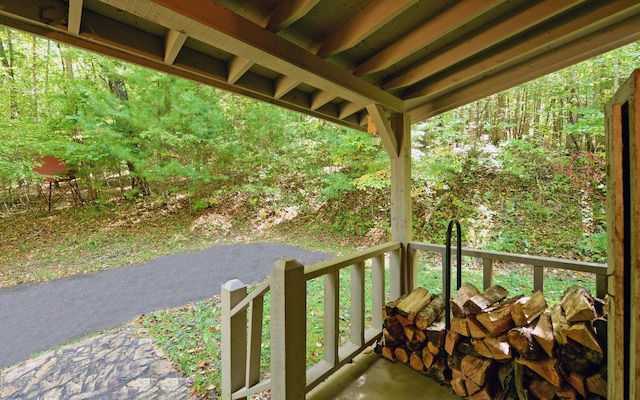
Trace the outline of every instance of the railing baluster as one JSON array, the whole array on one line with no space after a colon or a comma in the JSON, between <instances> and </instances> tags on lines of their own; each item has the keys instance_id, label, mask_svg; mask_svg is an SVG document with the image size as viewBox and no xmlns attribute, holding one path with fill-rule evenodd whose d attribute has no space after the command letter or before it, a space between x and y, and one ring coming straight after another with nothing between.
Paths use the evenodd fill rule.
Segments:
<instances>
[{"instance_id":1,"label":"railing baluster","mask_svg":"<svg viewBox=\"0 0 640 400\"><path fill-rule=\"evenodd\" d=\"M364 343L364 314L365 304L364 300L365 296L364 278L364 261L351 266L351 313L350 336L350 341L358 346L362 346Z\"/></svg>"},{"instance_id":2,"label":"railing baluster","mask_svg":"<svg viewBox=\"0 0 640 400\"><path fill-rule=\"evenodd\" d=\"M222 286L221 295L222 306L221 315L223 321L221 335L222 359L222 363L225 367L222 372L222 397L226 400L232 400L234 392L242 388L245 384L246 375L247 345L247 323L246 310L241 311L232 316L231 311L247 294L247 286L239 280L235 279L227 282Z\"/></svg>"},{"instance_id":3,"label":"railing baluster","mask_svg":"<svg viewBox=\"0 0 640 400\"><path fill-rule=\"evenodd\" d=\"M305 398L306 376L306 282L303 265L294 260L280 259L272 270L270 278L271 282L271 384L271 396L275 399L302 400Z\"/></svg>"},{"instance_id":4,"label":"railing baluster","mask_svg":"<svg viewBox=\"0 0 640 400\"><path fill-rule=\"evenodd\" d=\"M333 365L337 365L338 361L339 329L339 270L336 269L324 275L324 306L323 329L324 334L323 355L324 360Z\"/></svg>"},{"instance_id":5,"label":"railing baluster","mask_svg":"<svg viewBox=\"0 0 640 400\"><path fill-rule=\"evenodd\" d=\"M402 292L402 251L401 249L397 249L390 252L390 296L392 299L396 299L400 297L403 293Z\"/></svg>"},{"instance_id":6,"label":"railing baluster","mask_svg":"<svg viewBox=\"0 0 640 400\"><path fill-rule=\"evenodd\" d=\"M382 313L381 311L385 303L385 272L384 255L380 255L373 258L372 259L372 319L373 327L377 329L382 329L383 322Z\"/></svg>"},{"instance_id":7,"label":"railing baluster","mask_svg":"<svg viewBox=\"0 0 640 400\"><path fill-rule=\"evenodd\" d=\"M247 358L247 365L246 386L248 388L260 382L261 352L263 323L264 297L260 296L252 300L250 307L250 312L251 318L249 328L249 343Z\"/></svg>"},{"instance_id":8,"label":"railing baluster","mask_svg":"<svg viewBox=\"0 0 640 400\"><path fill-rule=\"evenodd\" d=\"M483 287L485 290L493 285L493 260L489 258L482 258L483 266Z\"/></svg>"},{"instance_id":9,"label":"railing baluster","mask_svg":"<svg viewBox=\"0 0 640 400\"><path fill-rule=\"evenodd\" d=\"M534 291L543 291L544 287L544 267L535 265L533 266L534 270Z\"/></svg>"},{"instance_id":10,"label":"railing baluster","mask_svg":"<svg viewBox=\"0 0 640 400\"><path fill-rule=\"evenodd\" d=\"M607 293L607 275L605 274L596 274L596 297L601 298L599 299L604 299Z\"/></svg>"}]
</instances>

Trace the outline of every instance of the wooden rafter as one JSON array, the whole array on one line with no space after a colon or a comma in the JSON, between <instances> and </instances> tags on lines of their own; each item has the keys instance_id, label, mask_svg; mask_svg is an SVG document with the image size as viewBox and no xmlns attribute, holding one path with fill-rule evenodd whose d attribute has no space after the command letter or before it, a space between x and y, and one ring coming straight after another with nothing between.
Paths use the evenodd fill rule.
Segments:
<instances>
[{"instance_id":1,"label":"wooden rafter","mask_svg":"<svg viewBox=\"0 0 640 400\"><path fill-rule=\"evenodd\" d=\"M592 33L575 41L550 50L533 59L524 62L492 76L484 78L471 86L465 86L444 96L439 97L430 102L412 107L408 106L408 112L411 116L411 121L420 121L490 95L582 61L602 53L636 41L640 40L640 14L636 14Z\"/></svg>"},{"instance_id":2,"label":"wooden rafter","mask_svg":"<svg viewBox=\"0 0 640 400\"><path fill-rule=\"evenodd\" d=\"M403 98L407 100L421 97L424 102L469 83L490 75L501 69L504 69L572 41L591 32L598 30L598 21L605 21L607 17L612 17L634 9L640 11L640 4L635 0L624 0L616 2L603 2L588 5L572 14L572 18L564 18L560 21L552 24L544 24L530 32L519 40L513 42L493 54L484 56L481 63L475 62L473 58L462 67L437 79L414 88L404 93Z\"/></svg>"},{"instance_id":3,"label":"wooden rafter","mask_svg":"<svg viewBox=\"0 0 640 400\"><path fill-rule=\"evenodd\" d=\"M164 62L168 64L172 64L175 60L187 37L184 33L177 31L173 30L169 30L166 35L165 42Z\"/></svg>"},{"instance_id":4,"label":"wooden rafter","mask_svg":"<svg viewBox=\"0 0 640 400\"><path fill-rule=\"evenodd\" d=\"M376 102L398 111L403 109L404 104L402 100L360 79L332 64L318 57L310 56L308 52L283 38L234 14L229 10L207 0L194 0L187 2L176 0L160 0L131 2L126 0L102 0L106 3L172 29L183 31L188 35L210 45L251 61L269 65L272 70L308 83L317 88L332 92L345 99L363 106L372 102Z\"/></svg>"},{"instance_id":5,"label":"wooden rafter","mask_svg":"<svg viewBox=\"0 0 640 400\"><path fill-rule=\"evenodd\" d=\"M462 23L467 23L473 19L491 9L506 0L464 0L452 7L447 9L421 26L411 32L382 51L365 61L354 70L354 74L358 76L364 75L376 72L392 65L413 54L420 49L428 46L436 40L454 29Z\"/></svg>"},{"instance_id":6,"label":"wooden rafter","mask_svg":"<svg viewBox=\"0 0 640 400\"><path fill-rule=\"evenodd\" d=\"M319 45L316 54L323 58L342 51L355 45L367 37L393 18L413 5L418 1L416 0L396 0L392 1L375 1L371 3L354 17L345 23L330 36Z\"/></svg>"},{"instance_id":7,"label":"wooden rafter","mask_svg":"<svg viewBox=\"0 0 640 400\"><path fill-rule=\"evenodd\" d=\"M317 110L337 97L333 94L325 91L320 90L315 93L312 96L310 107L313 110Z\"/></svg>"},{"instance_id":8,"label":"wooden rafter","mask_svg":"<svg viewBox=\"0 0 640 400\"><path fill-rule=\"evenodd\" d=\"M462 42L457 46L449 48L435 56L430 57L397 77L383 84L382 89L393 89L408 86L430 76L494 45L518 34L546 19L553 17L586 0L545 0L526 9L522 9L514 15L473 36Z\"/></svg>"},{"instance_id":9,"label":"wooden rafter","mask_svg":"<svg viewBox=\"0 0 640 400\"><path fill-rule=\"evenodd\" d=\"M69 32L77 35L80 33L81 21L82 14L83 0L70 0L69 3L68 22L67 24Z\"/></svg>"},{"instance_id":10,"label":"wooden rafter","mask_svg":"<svg viewBox=\"0 0 640 400\"><path fill-rule=\"evenodd\" d=\"M270 31L274 32L282 30L308 13L320 0L286 0L281 2L275 10L270 14L266 26Z\"/></svg>"},{"instance_id":11,"label":"wooden rafter","mask_svg":"<svg viewBox=\"0 0 640 400\"><path fill-rule=\"evenodd\" d=\"M297 79L285 76L280 76L276 81L274 87L274 98L281 98L292 90L300 83Z\"/></svg>"},{"instance_id":12,"label":"wooden rafter","mask_svg":"<svg viewBox=\"0 0 640 400\"><path fill-rule=\"evenodd\" d=\"M228 76L227 81L232 84L237 82L251 67L254 63L251 61L242 57L233 57L228 64Z\"/></svg>"}]
</instances>

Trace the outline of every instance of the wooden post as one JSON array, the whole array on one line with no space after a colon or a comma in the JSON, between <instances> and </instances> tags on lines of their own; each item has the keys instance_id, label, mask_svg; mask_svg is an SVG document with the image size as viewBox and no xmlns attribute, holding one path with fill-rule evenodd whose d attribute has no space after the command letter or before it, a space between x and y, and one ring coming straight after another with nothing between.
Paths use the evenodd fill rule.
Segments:
<instances>
[{"instance_id":1,"label":"wooden post","mask_svg":"<svg viewBox=\"0 0 640 400\"><path fill-rule=\"evenodd\" d=\"M364 261L351 266L351 302L350 309L351 313L350 334L350 341L360 347L364 346L364 337L365 323L364 319L365 307L364 301L365 301L365 280L364 269L365 265Z\"/></svg>"},{"instance_id":2,"label":"wooden post","mask_svg":"<svg viewBox=\"0 0 640 400\"><path fill-rule=\"evenodd\" d=\"M637 183L640 171L640 70L636 70L606 105L607 195L608 267L609 320L608 327L608 399L634 399L638 397L638 374L640 370L637 353L640 348L640 337L637 333L638 325L638 303L640 296L639 252L640 232L637 225L640 221L640 190Z\"/></svg>"},{"instance_id":3,"label":"wooden post","mask_svg":"<svg viewBox=\"0 0 640 400\"><path fill-rule=\"evenodd\" d=\"M339 270L335 269L324 276L324 311L323 322L324 340L323 355L324 359L332 366L338 365L339 359L338 351L339 347Z\"/></svg>"},{"instance_id":4,"label":"wooden post","mask_svg":"<svg viewBox=\"0 0 640 400\"><path fill-rule=\"evenodd\" d=\"M535 265L533 266L534 272L534 286L533 290L536 291L543 291L544 285L544 267Z\"/></svg>"},{"instance_id":5,"label":"wooden post","mask_svg":"<svg viewBox=\"0 0 640 400\"><path fill-rule=\"evenodd\" d=\"M493 260L489 258L482 258L483 266L483 290L487 289L493 285Z\"/></svg>"},{"instance_id":6,"label":"wooden post","mask_svg":"<svg viewBox=\"0 0 640 400\"><path fill-rule=\"evenodd\" d=\"M306 283L304 275L304 266L295 260L289 259L279 259L272 270L270 279L271 285L271 397L275 399L300 400L305 399L306 377Z\"/></svg>"},{"instance_id":7,"label":"wooden post","mask_svg":"<svg viewBox=\"0 0 640 400\"><path fill-rule=\"evenodd\" d=\"M372 315L373 327L376 329L382 329L383 324L382 311L383 306L386 304L385 293L385 259L383 255L372 258Z\"/></svg>"},{"instance_id":8,"label":"wooden post","mask_svg":"<svg viewBox=\"0 0 640 400\"><path fill-rule=\"evenodd\" d=\"M231 317L231 311L247 294L247 286L239 280L235 279L226 282L222 287L221 292L222 310L221 308L222 326L221 336L222 356L222 398L225 400L231 400L234 392L245 386L247 351L247 316L246 309Z\"/></svg>"},{"instance_id":9,"label":"wooden post","mask_svg":"<svg viewBox=\"0 0 640 400\"><path fill-rule=\"evenodd\" d=\"M411 187L411 152L410 117L407 113L391 114L390 125L398 146L396 154L389 153L391 164L391 230L392 240L402 242L402 294L408 293L410 284L410 264L408 260L408 244L412 239L412 210Z\"/></svg>"}]
</instances>

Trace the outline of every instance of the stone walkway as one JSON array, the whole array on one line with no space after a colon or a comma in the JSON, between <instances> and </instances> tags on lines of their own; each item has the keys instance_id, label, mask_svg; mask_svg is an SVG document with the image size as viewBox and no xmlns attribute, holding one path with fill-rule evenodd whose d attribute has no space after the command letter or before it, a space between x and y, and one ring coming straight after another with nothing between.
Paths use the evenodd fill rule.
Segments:
<instances>
[{"instance_id":1,"label":"stone walkway","mask_svg":"<svg viewBox=\"0 0 640 400\"><path fill-rule=\"evenodd\" d=\"M24 400L31 399L63 399L67 400L86 399L122 400L127 399L165 399L178 400L191 398L184 379L175 369L170 361L163 357L162 351L152 343L152 339L140 339L129 327L118 331L102 334L75 344L50 351L5 370L0 375L0 399Z\"/></svg>"}]
</instances>

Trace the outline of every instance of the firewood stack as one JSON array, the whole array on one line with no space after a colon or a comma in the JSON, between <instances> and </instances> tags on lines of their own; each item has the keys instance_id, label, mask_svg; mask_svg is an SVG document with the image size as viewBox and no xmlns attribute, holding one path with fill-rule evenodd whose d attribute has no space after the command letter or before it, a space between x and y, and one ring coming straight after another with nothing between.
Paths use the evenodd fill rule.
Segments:
<instances>
[{"instance_id":1,"label":"firewood stack","mask_svg":"<svg viewBox=\"0 0 640 400\"><path fill-rule=\"evenodd\" d=\"M535 292L529 296L510 297L506 289L496 284L482 292L470 284L465 284L450 298L451 324L449 331L445 331L443 322L444 298L419 287L408 295L386 305L383 311L384 319L383 336L375 349L385 358L407 364L416 370L441 382L447 383L457 395L470 399L598 399L607 397L605 345L607 326L604 302L591 296L587 290L579 286L570 287L564 294L559 304L549 309L542 292Z\"/></svg>"}]
</instances>

